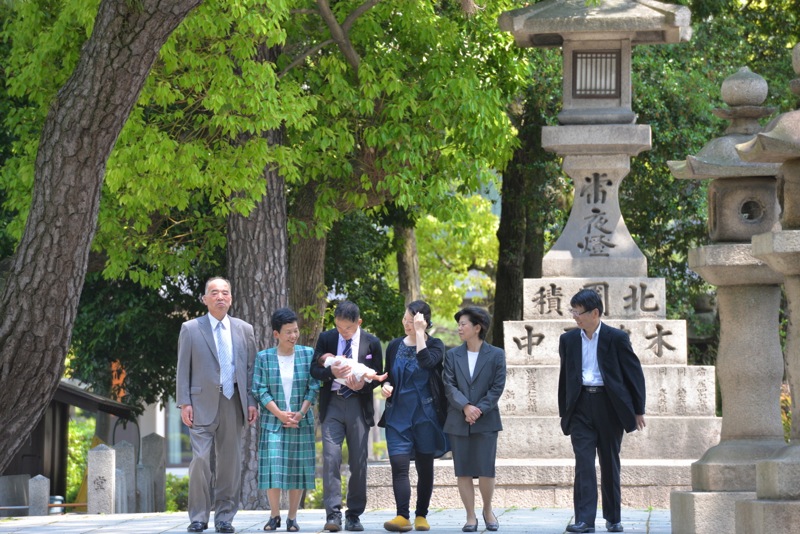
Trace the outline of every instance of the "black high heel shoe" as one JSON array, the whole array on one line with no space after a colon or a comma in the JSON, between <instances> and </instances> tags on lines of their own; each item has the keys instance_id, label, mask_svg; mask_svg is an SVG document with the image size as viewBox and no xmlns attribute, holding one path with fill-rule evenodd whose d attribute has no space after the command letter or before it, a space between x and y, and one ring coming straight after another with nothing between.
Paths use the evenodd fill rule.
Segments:
<instances>
[{"instance_id":1,"label":"black high heel shoe","mask_svg":"<svg viewBox=\"0 0 800 534\"><path fill-rule=\"evenodd\" d=\"M497 531L499 528L499 522L497 519L496 515L492 512L492 515L496 516L495 517L495 521L491 522L486 518L485 513L482 514L486 527L487 530L492 531Z\"/></svg>"},{"instance_id":2,"label":"black high heel shoe","mask_svg":"<svg viewBox=\"0 0 800 534\"><path fill-rule=\"evenodd\" d=\"M267 522L263 528L264 531L274 531L278 529L281 525L281 516L274 516Z\"/></svg>"},{"instance_id":3,"label":"black high heel shoe","mask_svg":"<svg viewBox=\"0 0 800 534\"><path fill-rule=\"evenodd\" d=\"M477 517L474 524L466 523L462 528L462 532L477 532L478 524L478 522Z\"/></svg>"},{"instance_id":4,"label":"black high heel shoe","mask_svg":"<svg viewBox=\"0 0 800 534\"><path fill-rule=\"evenodd\" d=\"M297 519L292 519L287 517L286 526L287 533L288 532L295 532L299 531L299 526L296 520Z\"/></svg>"}]
</instances>

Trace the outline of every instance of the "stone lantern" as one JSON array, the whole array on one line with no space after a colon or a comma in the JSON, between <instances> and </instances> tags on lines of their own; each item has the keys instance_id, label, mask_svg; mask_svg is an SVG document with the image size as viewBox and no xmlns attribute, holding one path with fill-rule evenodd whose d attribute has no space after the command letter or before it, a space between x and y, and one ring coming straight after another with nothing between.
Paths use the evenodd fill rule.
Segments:
<instances>
[{"instance_id":1,"label":"stone lantern","mask_svg":"<svg viewBox=\"0 0 800 534\"><path fill-rule=\"evenodd\" d=\"M675 533L733 532L735 528L735 507L737 501L753 498L756 487L756 463L784 447L779 401L783 370L778 311L780 304L782 275L752 256L751 237L778 227L778 205L776 191L777 163L743 162L736 150L736 146L753 138L761 129L758 119L771 115L776 110L762 106L768 91L766 80L744 67L722 82L722 97L728 107L714 110L714 115L732 121L724 136L712 140L695 156L688 156L685 161L667 162L673 174L678 179L711 179L708 194L709 235L712 244L689 250L689 266L709 283L716 285L720 320L720 340L716 368L722 402L723 418L720 443L709 449L692 467L692 492L673 492L671 499L672 528Z\"/></svg>"},{"instance_id":2,"label":"stone lantern","mask_svg":"<svg viewBox=\"0 0 800 534\"><path fill-rule=\"evenodd\" d=\"M633 240L620 213L618 194L620 183L630 170L630 157L651 148L651 133L649 125L635 125L636 115L632 110L631 65L632 47L636 45L674 43L688 40L691 35L689 8L648 0L604 0L598 7L587 6L585 0L548 0L502 14L499 19L501 29L513 33L517 45L525 47L563 47L563 110L558 116L559 126L542 128L542 146L563 156L563 169L575 182L575 200L564 232L543 259L543 274L550 276L647 276L647 260Z\"/></svg>"},{"instance_id":3,"label":"stone lantern","mask_svg":"<svg viewBox=\"0 0 800 534\"><path fill-rule=\"evenodd\" d=\"M505 430L499 438L497 454L507 469L498 469L498 491L508 500L506 487L526 488L525 506L564 506L573 496L574 459L570 442L559 430L557 401L559 336L576 325L568 312L570 298L580 289L593 288L604 301L604 322L628 332L633 348L642 363L647 385L647 429L626 435L621 455L623 467L622 492L626 507L668 507L670 491L688 489L690 465L719 439L720 420L715 416L714 369L706 366L687 366L686 321L666 319L666 286L664 278L647 278L647 262L627 229L619 207L619 185L630 169L630 158L651 147L651 127L637 124L632 108L631 55L635 45L685 42L690 36L690 11L685 7L649 0L605 0L595 7L587 6L585 0L547 0L500 15L500 28L512 33L519 47L561 47L563 51L563 110L558 116L559 125L543 128L542 147L563 156L563 170L574 180L574 201L566 229L543 259L543 278L524 280L523 320L504 322L504 343L508 373L505 392L500 402Z\"/></svg>"},{"instance_id":4,"label":"stone lantern","mask_svg":"<svg viewBox=\"0 0 800 534\"><path fill-rule=\"evenodd\" d=\"M785 350L786 371L792 398L793 416L789 443L770 458L758 462L756 469L756 500L736 502L736 533L741 534L757 534L771 532L795 532L800 524L800 419L797 415L800 404L800 292L800 109L779 115L750 141L738 145L737 149L743 160L756 163L780 163L779 178L780 182L781 228L752 237L753 256L768 263L772 268L784 275L784 286L786 294L789 320ZM800 43L793 48L792 63L798 78L791 82L791 91L800 98ZM745 383L748 388L756 387Z\"/></svg>"}]
</instances>

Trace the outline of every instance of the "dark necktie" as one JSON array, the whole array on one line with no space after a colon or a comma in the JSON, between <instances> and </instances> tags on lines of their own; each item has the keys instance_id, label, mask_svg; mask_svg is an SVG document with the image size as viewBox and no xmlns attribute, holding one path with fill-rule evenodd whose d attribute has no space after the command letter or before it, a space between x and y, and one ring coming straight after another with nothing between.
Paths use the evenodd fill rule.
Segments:
<instances>
[{"instance_id":1,"label":"dark necktie","mask_svg":"<svg viewBox=\"0 0 800 534\"><path fill-rule=\"evenodd\" d=\"M344 356L349 359L352 359L352 339L347 339L345 345L343 353ZM356 393L352 390L346 386L342 385L338 391L339 395L343 396L344 398L348 398Z\"/></svg>"}]
</instances>

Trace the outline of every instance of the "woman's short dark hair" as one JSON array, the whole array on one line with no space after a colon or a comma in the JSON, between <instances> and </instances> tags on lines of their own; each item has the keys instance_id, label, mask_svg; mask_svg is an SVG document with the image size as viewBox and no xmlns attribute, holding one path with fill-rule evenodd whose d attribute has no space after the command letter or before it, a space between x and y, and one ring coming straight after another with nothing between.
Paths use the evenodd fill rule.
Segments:
<instances>
[{"instance_id":1,"label":"woman's short dark hair","mask_svg":"<svg viewBox=\"0 0 800 534\"><path fill-rule=\"evenodd\" d=\"M570 305L574 308L579 306L583 308L586 313L597 308L600 316L602 317L604 309L602 300L599 294L595 290L589 289L582 289L571 298Z\"/></svg>"},{"instance_id":2,"label":"woman's short dark hair","mask_svg":"<svg viewBox=\"0 0 800 534\"><path fill-rule=\"evenodd\" d=\"M458 322L462 316L466 316L469 321L474 325L480 326L479 335L481 341L485 339L490 326L491 319L489 314L484 309L473 306L469 306L458 311L454 316L456 321Z\"/></svg>"},{"instance_id":3,"label":"woman's short dark hair","mask_svg":"<svg viewBox=\"0 0 800 534\"><path fill-rule=\"evenodd\" d=\"M271 317L271 326L274 331L280 332L284 325L298 322L298 318L294 311L287 307L283 307L276 310Z\"/></svg>"},{"instance_id":4,"label":"woman's short dark hair","mask_svg":"<svg viewBox=\"0 0 800 534\"><path fill-rule=\"evenodd\" d=\"M344 319L351 322L357 322L360 317L360 311L358 306L354 303L345 299L344 301L339 302L334 311L334 317L337 318Z\"/></svg>"},{"instance_id":5,"label":"woman's short dark hair","mask_svg":"<svg viewBox=\"0 0 800 534\"><path fill-rule=\"evenodd\" d=\"M432 326L431 317L431 308L425 301L421 300L417 300L408 304L406 308L411 316L414 317L418 313L422 314L426 322L426 330Z\"/></svg>"}]
</instances>

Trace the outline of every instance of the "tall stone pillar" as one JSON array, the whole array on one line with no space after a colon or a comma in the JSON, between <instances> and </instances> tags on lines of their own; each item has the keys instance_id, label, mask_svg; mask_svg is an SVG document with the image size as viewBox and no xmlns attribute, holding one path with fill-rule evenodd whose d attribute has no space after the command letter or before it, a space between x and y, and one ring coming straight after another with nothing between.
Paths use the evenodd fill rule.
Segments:
<instances>
[{"instance_id":1,"label":"tall stone pillar","mask_svg":"<svg viewBox=\"0 0 800 534\"><path fill-rule=\"evenodd\" d=\"M800 398L800 110L781 114L752 140L736 146L743 160L754 162L780 163L781 195L781 228L752 237L753 255L769 264L773 269L783 274L789 317L785 354L787 375L792 396L793 418L789 445L784 447L773 456L757 463L756 499L738 502L736 506L736 533L741 534L753 534L796 531L800 522L800 419L797 415ZM793 48L792 61L794 72L800 76L800 43ZM800 97L800 79L794 79L791 84L792 93Z\"/></svg>"},{"instance_id":2,"label":"tall stone pillar","mask_svg":"<svg viewBox=\"0 0 800 534\"><path fill-rule=\"evenodd\" d=\"M711 140L697 155L678 162L668 162L673 175L682 179L709 179L709 234L712 244L689 250L689 266L709 283L717 286L720 334L716 368L722 402L722 425L720 441L692 465L692 491L673 493L671 497L672 528L675 533L705 533L734 530L736 501L754 498L756 486L756 463L784 447L779 401L783 365L779 334L779 314L782 276L754 257L749 241L755 235L772 229L779 223L775 176L779 167L773 163L749 163L741 160L734 147L752 138L761 128L758 119L774 113L774 109L762 107L768 91L766 80L745 68L723 81L721 94L728 107L714 110L715 115L732 121L723 137Z\"/></svg>"}]
</instances>

